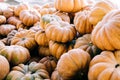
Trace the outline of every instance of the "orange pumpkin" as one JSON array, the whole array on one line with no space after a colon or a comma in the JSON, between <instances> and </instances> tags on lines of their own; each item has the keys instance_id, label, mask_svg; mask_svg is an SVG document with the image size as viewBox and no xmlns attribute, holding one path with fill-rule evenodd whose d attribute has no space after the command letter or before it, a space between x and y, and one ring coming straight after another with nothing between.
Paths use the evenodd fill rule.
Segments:
<instances>
[{"instance_id":1,"label":"orange pumpkin","mask_svg":"<svg viewBox=\"0 0 120 80\"><path fill-rule=\"evenodd\" d=\"M90 12L91 11L85 10L83 11L82 11L78 13L76 13L74 20L74 24L77 31L81 34L91 33L93 29L93 25L90 23L88 19L90 18L88 17Z\"/></svg>"},{"instance_id":2,"label":"orange pumpkin","mask_svg":"<svg viewBox=\"0 0 120 80\"><path fill-rule=\"evenodd\" d=\"M97 24L92 32L92 34L91 39L94 45L95 45L99 48L103 50L117 50L115 49L119 50L120 48L120 35L119 37L120 33L119 35L120 30L119 27L120 27L119 22L120 24L120 10L114 10L110 12L105 16L104 16L103 20Z\"/></svg>"},{"instance_id":3,"label":"orange pumpkin","mask_svg":"<svg viewBox=\"0 0 120 80\"><path fill-rule=\"evenodd\" d=\"M6 23L6 17L1 15L0 16L0 24L2 24Z\"/></svg>"},{"instance_id":4,"label":"orange pumpkin","mask_svg":"<svg viewBox=\"0 0 120 80\"><path fill-rule=\"evenodd\" d=\"M25 10L21 11L20 16L19 16L21 21L27 26L31 26L34 25L38 20L39 22L41 15L37 12L39 11L34 10L36 9L33 9L29 10Z\"/></svg>"},{"instance_id":5,"label":"orange pumpkin","mask_svg":"<svg viewBox=\"0 0 120 80\"><path fill-rule=\"evenodd\" d=\"M90 15L89 13L89 18L88 18L90 23L94 25L95 26L98 22L102 20L104 16L112 10L116 9L115 3L114 5L111 1L110 3L110 0L101 0L103 1L98 1L93 7L91 10Z\"/></svg>"},{"instance_id":6,"label":"orange pumpkin","mask_svg":"<svg viewBox=\"0 0 120 80\"><path fill-rule=\"evenodd\" d=\"M64 80L72 80L70 79L74 80L73 77L77 74L79 74L76 72L81 72L81 74L83 70L84 71L89 64L90 60L90 55L86 52L81 49L73 49L69 51L61 56L57 64L57 67L56 68L59 74L63 79ZM78 78L77 80L79 80Z\"/></svg>"},{"instance_id":7,"label":"orange pumpkin","mask_svg":"<svg viewBox=\"0 0 120 80\"><path fill-rule=\"evenodd\" d=\"M23 30L21 31L16 33L14 37L13 37L11 41L11 45L19 45L25 47L30 50L34 48L36 45L35 37L35 33L33 31L29 30Z\"/></svg>"},{"instance_id":8,"label":"orange pumpkin","mask_svg":"<svg viewBox=\"0 0 120 80\"><path fill-rule=\"evenodd\" d=\"M76 35L76 31L75 27L67 22L59 21L54 21L50 22L49 25L48 23L46 27L47 27L45 30L47 38L51 40L64 43L70 41L72 41Z\"/></svg>"},{"instance_id":9,"label":"orange pumpkin","mask_svg":"<svg viewBox=\"0 0 120 80\"><path fill-rule=\"evenodd\" d=\"M89 80L120 80L120 73L119 75L120 71L119 73L120 69L120 51L113 51L115 52L107 51L103 51L101 54L96 56L91 60L89 68L88 76Z\"/></svg>"},{"instance_id":10,"label":"orange pumpkin","mask_svg":"<svg viewBox=\"0 0 120 80\"><path fill-rule=\"evenodd\" d=\"M2 80L6 77L9 72L10 68L10 66L8 61L4 56L0 55L0 80Z\"/></svg>"},{"instance_id":11,"label":"orange pumpkin","mask_svg":"<svg viewBox=\"0 0 120 80\"><path fill-rule=\"evenodd\" d=\"M55 70L52 72L51 79L52 80L63 80L60 76L57 70Z\"/></svg>"},{"instance_id":12,"label":"orange pumpkin","mask_svg":"<svg viewBox=\"0 0 120 80\"><path fill-rule=\"evenodd\" d=\"M58 10L65 12L75 12L80 11L85 5L86 7L86 3L85 0L68 0L70 1L66 0L55 0L55 8ZM69 6L68 7L68 5L69 5Z\"/></svg>"},{"instance_id":13,"label":"orange pumpkin","mask_svg":"<svg viewBox=\"0 0 120 80\"><path fill-rule=\"evenodd\" d=\"M30 9L29 8L29 5L25 3L20 3L22 4L17 5L14 10L14 12L15 16L19 16L21 11L26 10Z\"/></svg>"},{"instance_id":14,"label":"orange pumpkin","mask_svg":"<svg viewBox=\"0 0 120 80\"><path fill-rule=\"evenodd\" d=\"M6 57L9 62L13 65L18 65L18 64L27 62L30 58L30 54L28 50L25 48L21 46L15 45L11 45L13 46L6 46L0 50L0 55L2 55Z\"/></svg>"},{"instance_id":15,"label":"orange pumpkin","mask_svg":"<svg viewBox=\"0 0 120 80\"><path fill-rule=\"evenodd\" d=\"M16 28L14 25L8 24L2 24L4 25L0 25L0 35L5 36L7 36L10 32Z\"/></svg>"},{"instance_id":16,"label":"orange pumpkin","mask_svg":"<svg viewBox=\"0 0 120 80\"><path fill-rule=\"evenodd\" d=\"M8 18L14 15L14 13L13 9L12 9L8 7L9 8L4 9L3 11L3 15L7 18Z\"/></svg>"},{"instance_id":17,"label":"orange pumpkin","mask_svg":"<svg viewBox=\"0 0 120 80\"><path fill-rule=\"evenodd\" d=\"M24 80L50 80L49 77L50 79L49 74L46 70L46 69L45 65L41 63L31 62L31 63L27 65L21 64L19 64L19 65L12 68L12 70L7 76L6 80L15 80L19 79Z\"/></svg>"}]
</instances>

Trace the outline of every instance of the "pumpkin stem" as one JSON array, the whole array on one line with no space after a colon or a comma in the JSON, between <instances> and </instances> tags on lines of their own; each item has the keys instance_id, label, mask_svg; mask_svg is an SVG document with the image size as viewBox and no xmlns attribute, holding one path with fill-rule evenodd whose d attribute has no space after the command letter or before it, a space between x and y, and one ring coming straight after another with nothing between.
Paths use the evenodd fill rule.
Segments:
<instances>
[{"instance_id":1,"label":"pumpkin stem","mask_svg":"<svg viewBox=\"0 0 120 80\"><path fill-rule=\"evenodd\" d=\"M116 68L120 66L120 64L116 64L115 67Z\"/></svg>"},{"instance_id":2,"label":"pumpkin stem","mask_svg":"<svg viewBox=\"0 0 120 80\"><path fill-rule=\"evenodd\" d=\"M27 38L22 38L22 40L25 40Z\"/></svg>"}]
</instances>

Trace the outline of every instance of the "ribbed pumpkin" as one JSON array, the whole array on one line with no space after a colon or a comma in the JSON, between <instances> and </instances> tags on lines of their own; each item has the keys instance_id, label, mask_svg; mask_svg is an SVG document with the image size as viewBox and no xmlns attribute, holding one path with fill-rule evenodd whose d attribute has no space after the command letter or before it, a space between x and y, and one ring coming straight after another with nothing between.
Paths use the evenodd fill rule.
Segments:
<instances>
[{"instance_id":1,"label":"ribbed pumpkin","mask_svg":"<svg viewBox=\"0 0 120 80\"><path fill-rule=\"evenodd\" d=\"M52 80L63 80L60 76L57 70L55 70L52 72L51 79Z\"/></svg>"},{"instance_id":2,"label":"ribbed pumpkin","mask_svg":"<svg viewBox=\"0 0 120 80\"><path fill-rule=\"evenodd\" d=\"M66 0L55 0L55 8L58 10L65 12L75 12L80 11L84 6L85 8L86 4L85 0L68 0L70 1ZM69 5L69 6L68 7L68 5Z\"/></svg>"},{"instance_id":3,"label":"ribbed pumpkin","mask_svg":"<svg viewBox=\"0 0 120 80\"><path fill-rule=\"evenodd\" d=\"M3 24L1 25L0 26L0 35L3 36L7 36L10 32L16 28L14 25L8 24Z\"/></svg>"},{"instance_id":4,"label":"ribbed pumpkin","mask_svg":"<svg viewBox=\"0 0 120 80\"><path fill-rule=\"evenodd\" d=\"M21 11L26 10L30 9L29 8L29 5L25 3L20 3L22 4L17 5L14 10L14 12L15 16L19 16Z\"/></svg>"},{"instance_id":5,"label":"ribbed pumpkin","mask_svg":"<svg viewBox=\"0 0 120 80\"><path fill-rule=\"evenodd\" d=\"M74 47L69 43L60 43L53 41L49 41L49 48L51 55L57 58L58 60L61 56L62 55L66 52L72 49Z\"/></svg>"},{"instance_id":6,"label":"ribbed pumpkin","mask_svg":"<svg viewBox=\"0 0 120 80\"><path fill-rule=\"evenodd\" d=\"M46 29L46 25L51 22L54 21L61 21L62 20L59 16L52 14L47 14L43 16L42 15L40 22L40 26L44 29Z\"/></svg>"},{"instance_id":7,"label":"ribbed pumpkin","mask_svg":"<svg viewBox=\"0 0 120 80\"><path fill-rule=\"evenodd\" d=\"M9 72L10 68L9 62L8 61L4 56L0 55L0 80L3 80Z\"/></svg>"},{"instance_id":8,"label":"ribbed pumpkin","mask_svg":"<svg viewBox=\"0 0 120 80\"><path fill-rule=\"evenodd\" d=\"M88 19L89 19L89 15L90 11L86 10L82 11L76 14L74 20L74 24L77 31L81 34L91 33L93 29L93 25L90 23Z\"/></svg>"},{"instance_id":9,"label":"ribbed pumpkin","mask_svg":"<svg viewBox=\"0 0 120 80\"><path fill-rule=\"evenodd\" d=\"M79 49L73 49L62 55L59 60L57 64L57 67L56 68L59 74L63 79L64 80L71 80L74 76L80 72L81 74L83 70L84 71L88 66L90 61L90 55L86 52L81 49L77 48ZM77 80L79 80L78 78Z\"/></svg>"},{"instance_id":10,"label":"ribbed pumpkin","mask_svg":"<svg viewBox=\"0 0 120 80\"><path fill-rule=\"evenodd\" d=\"M90 23L94 25L95 26L98 22L102 20L104 16L112 10L116 9L115 3L114 5L111 1L110 3L110 0L101 0L103 1L98 1L93 7L91 10L90 14L89 15L89 19Z\"/></svg>"},{"instance_id":11,"label":"ribbed pumpkin","mask_svg":"<svg viewBox=\"0 0 120 80\"><path fill-rule=\"evenodd\" d=\"M33 62L32 61L29 65L19 64L19 65L12 68L12 70L7 76L6 80L50 80L49 77L50 79L49 74L46 70L46 68L44 64Z\"/></svg>"},{"instance_id":12,"label":"ribbed pumpkin","mask_svg":"<svg viewBox=\"0 0 120 80\"><path fill-rule=\"evenodd\" d=\"M88 75L89 80L120 80L120 71L119 73L120 69L120 51L113 51L115 52L108 51L104 51L99 55L95 56L90 63Z\"/></svg>"},{"instance_id":13,"label":"ribbed pumpkin","mask_svg":"<svg viewBox=\"0 0 120 80\"><path fill-rule=\"evenodd\" d=\"M99 48L94 45L93 44L91 41L91 34L87 34L83 35L82 37L80 37L77 39L76 40L74 47L74 48L78 48L83 49L83 50L88 52L91 56L91 58L100 53L101 51Z\"/></svg>"},{"instance_id":14,"label":"ribbed pumpkin","mask_svg":"<svg viewBox=\"0 0 120 80\"><path fill-rule=\"evenodd\" d=\"M77 32L76 31L75 27L67 22L59 21L54 21L50 22L47 26L46 30L45 30L47 38L51 40L64 43L70 41L72 41L76 35Z\"/></svg>"},{"instance_id":15,"label":"ribbed pumpkin","mask_svg":"<svg viewBox=\"0 0 120 80\"><path fill-rule=\"evenodd\" d=\"M2 15L0 15L0 24L2 24L6 23L6 17Z\"/></svg>"},{"instance_id":16,"label":"ribbed pumpkin","mask_svg":"<svg viewBox=\"0 0 120 80\"><path fill-rule=\"evenodd\" d=\"M39 46L48 46L49 42L48 38L46 36L45 30L42 29L38 31L35 35L35 39Z\"/></svg>"},{"instance_id":17,"label":"ribbed pumpkin","mask_svg":"<svg viewBox=\"0 0 120 80\"><path fill-rule=\"evenodd\" d=\"M120 32L119 34L120 30L120 24L119 26L120 20L120 10L114 10L110 12L105 16L104 16L103 20L97 24L92 32L92 36L91 36L93 44L97 46L99 48L103 50L114 50L118 49L119 51L120 47Z\"/></svg>"},{"instance_id":18,"label":"ribbed pumpkin","mask_svg":"<svg viewBox=\"0 0 120 80\"><path fill-rule=\"evenodd\" d=\"M35 36L35 32L34 32L31 30L21 30L21 31L16 33L14 37L13 37L11 41L11 45L19 45L25 47L26 47L26 48L31 50L32 49L36 46Z\"/></svg>"},{"instance_id":19,"label":"ribbed pumpkin","mask_svg":"<svg viewBox=\"0 0 120 80\"><path fill-rule=\"evenodd\" d=\"M13 9L12 9L8 7L9 8L4 9L3 11L3 15L7 18L8 18L14 15L14 13Z\"/></svg>"},{"instance_id":20,"label":"ribbed pumpkin","mask_svg":"<svg viewBox=\"0 0 120 80\"><path fill-rule=\"evenodd\" d=\"M0 50L0 55L1 55L5 56L12 65L18 65L18 64L27 62L30 58L30 54L28 50L25 48L21 46L16 45L12 45L10 46L6 46Z\"/></svg>"},{"instance_id":21,"label":"ribbed pumpkin","mask_svg":"<svg viewBox=\"0 0 120 80\"><path fill-rule=\"evenodd\" d=\"M33 9L28 9L30 10L25 10L21 11L20 16L19 16L21 21L27 26L31 26L35 24L36 22L40 20L41 16L38 12L37 10Z\"/></svg>"}]
</instances>

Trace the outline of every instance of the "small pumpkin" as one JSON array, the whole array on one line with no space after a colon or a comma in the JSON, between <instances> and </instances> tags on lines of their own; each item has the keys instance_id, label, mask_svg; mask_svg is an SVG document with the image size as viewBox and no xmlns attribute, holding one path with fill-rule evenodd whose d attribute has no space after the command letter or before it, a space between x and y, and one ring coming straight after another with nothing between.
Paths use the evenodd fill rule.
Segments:
<instances>
[{"instance_id":1,"label":"small pumpkin","mask_svg":"<svg viewBox=\"0 0 120 80\"><path fill-rule=\"evenodd\" d=\"M67 22L59 21L53 21L49 23L48 23L46 27L47 27L45 30L47 38L54 41L65 43L73 40L76 35L77 32L76 31L75 27Z\"/></svg>"},{"instance_id":2,"label":"small pumpkin","mask_svg":"<svg viewBox=\"0 0 120 80\"><path fill-rule=\"evenodd\" d=\"M20 16L19 17L22 22L27 26L28 26L28 27L33 25L38 21L40 20L41 16L38 12L37 10L33 9L29 10L25 10L21 11Z\"/></svg>"},{"instance_id":3,"label":"small pumpkin","mask_svg":"<svg viewBox=\"0 0 120 80\"><path fill-rule=\"evenodd\" d=\"M54 2L47 2L49 3L46 3L40 7L44 8L54 8Z\"/></svg>"},{"instance_id":4,"label":"small pumpkin","mask_svg":"<svg viewBox=\"0 0 120 80\"><path fill-rule=\"evenodd\" d=\"M119 37L120 33L119 35L120 29L119 30L120 24L119 26L120 18L120 10L113 10L110 12L105 16L104 16L103 20L96 25L92 32L91 39L93 44L97 46L99 48L103 50L119 50L120 48L120 35Z\"/></svg>"},{"instance_id":5,"label":"small pumpkin","mask_svg":"<svg viewBox=\"0 0 120 80\"><path fill-rule=\"evenodd\" d=\"M5 78L9 72L10 68L9 62L8 61L4 56L0 55L0 80L6 79Z\"/></svg>"},{"instance_id":6,"label":"small pumpkin","mask_svg":"<svg viewBox=\"0 0 120 80\"><path fill-rule=\"evenodd\" d=\"M104 51L99 55L96 56L91 60L89 68L88 76L89 80L120 80L120 75L119 77L120 73L119 75L120 71L119 73L120 69L120 51L119 50L117 51L112 52L110 51Z\"/></svg>"},{"instance_id":7,"label":"small pumpkin","mask_svg":"<svg viewBox=\"0 0 120 80\"><path fill-rule=\"evenodd\" d=\"M13 9L12 9L8 7L9 8L4 9L3 11L3 15L7 18L8 18L14 15L14 13Z\"/></svg>"},{"instance_id":8,"label":"small pumpkin","mask_svg":"<svg viewBox=\"0 0 120 80\"><path fill-rule=\"evenodd\" d=\"M7 36L10 32L16 28L14 25L8 24L3 24L1 25L0 26L0 35L3 36Z\"/></svg>"},{"instance_id":9,"label":"small pumpkin","mask_svg":"<svg viewBox=\"0 0 120 80\"><path fill-rule=\"evenodd\" d=\"M47 15L43 15L40 20L40 26L44 29L46 29L46 25L51 22L54 21L61 21L62 20L59 16L52 14L45 14Z\"/></svg>"},{"instance_id":10,"label":"small pumpkin","mask_svg":"<svg viewBox=\"0 0 120 80\"><path fill-rule=\"evenodd\" d=\"M66 0L55 0L55 8L58 10L65 12L76 12L80 11L83 7L87 5L85 1L86 0L68 0L70 1ZM69 6L68 7L68 5L69 5Z\"/></svg>"},{"instance_id":11,"label":"small pumpkin","mask_svg":"<svg viewBox=\"0 0 120 80\"><path fill-rule=\"evenodd\" d=\"M48 46L49 42L48 38L46 36L45 30L42 29L38 31L35 35L35 39L39 46Z\"/></svg>"},{"instance_id":12,"label":"small pumpkin","mask_svg":"<svg viewBox=\"0 0 120 80\"><path fill-rule=\"evenodd\" d=\"M30 50L34 48L36 45L35 36L35 32L34 32L31 30L22 30L18 32L14 35L14 36L11 41L11 45L19 45L25 47Z\"/></svg>"},{"instance_id":13,"label":"small pumpkin","mask_svg":"<svg viewBox=\"0 0 120 80\"><path fill-rule=\"evenodd\" d=\"M32 27L31 26L29 30L31 30L35 32L37 32L43 28L40 26L40 22L35 23Z\"/></svg>"},{"instance_id":14,"label":"small pumpkin","mask_svg":"<svg viewBox=\"0 0 120 80\"><path fill-rule=\"evenodd\" d=\"M25 48L21 46L16 45L12 45L10 46L6 46L0 50L0 55L2 55L6 57L9 62L13 65L18 65L18 64L27 62L30 58L30 54L28 50Z\"/></svg>"},{"instance_id":15,"label":"small pumpkin","mask_svg":"<svg viewBox=\"0 0 120 80\"><path fill-rule=\"evenodd\" d=\"M72 80L70 79L74 80L73 77L80 72L81 74L82 72L82 71L86 70L89 64L90 60L90 56L86 51L82 51L84 50L77 48L79 49L73 49L62 55L59 60L57 64L57 67L56 68L59 74L63 79L64 80ZM78 80L80 79L75 79ZM70 65L67 65L68 64Z\"/></svg>"},{"instance_id":16,"label":"small pumpkin","mask_svg":"<svg viewBox=\"0 0 120 80\"><path fill-rule=\"evenodd\" d=\"M48 72L51 77L51 74L54 70L56 67L57 63L57 59L55 57L51 56L45 56L47 57L43 57L39 62L44 64L45 65Z\"/></svg>"},{"instance_id":17,"label":"small pumpkin","mask_svg":"<svg viewBox=\"0 0 120 80\"><path fill-rule=\"evenodd\" d=\"M2 24L6 23L6 17L2 15L0 15L0 24Z\"/></svg>"},{"instance_id":18,"label":"small pumpkin","mask_svg":"<svg viewBox=\"0 0 120 80\"><path fill-rule=\"evenodd\" d=\"M49 77L50 79L49 74L46 70L46 68L44 64L35 62L31 62L31 63L27 65L21 64L19 64L19 65L12 68L12 70L7 76L6 80L15 80L19 79L24 80L50 80Z\"/></svg>"}]
</instances>

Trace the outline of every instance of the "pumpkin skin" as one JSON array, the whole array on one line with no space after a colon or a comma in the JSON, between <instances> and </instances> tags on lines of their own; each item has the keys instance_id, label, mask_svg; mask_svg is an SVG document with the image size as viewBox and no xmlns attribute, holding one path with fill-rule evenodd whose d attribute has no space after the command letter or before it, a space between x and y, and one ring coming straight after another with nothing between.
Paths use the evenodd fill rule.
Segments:
<instances>
[{"instance_id":1,"label":"pumpkin skin","mask_svg":"<svg viewBox=\"0 0 120 80\"><path fill-rule=\"evenodd\" d=\"M76 40L74 47L75 48L79 48L85 50L83 51L87 51L90 55L92 59L95 55L96 55L100 53L101 51L98 47L92 44L91 39L91 34L87 34L83 35L82 37L80 37L77 39Z\"/></svg>"},{"instance_id":2,"label":"pumpkin skin","mask_svg":"<svg viewBox=\"0 0 120 80\"><path fill-rule=\"evenodd\" d=\"M107 51L103 51L101 54L96 56L91 60L89 69L88 76L89 80L120 80L119 71L120 67L119 69L120 65L120 58L119 54L120 56L120 51L113 51L115 52Z\"/></svg>"},{"instance_id":3,"label":"pumpkin skin","mask_svg":"<svg viewBox=\"0 0 120 80\"><path fill-rule=\"evenodd\" d=\"M9 62L13 65L17 65L21 63L24 63L30 59L30 55L29 51L25 48L21 46L16 45L12 45L10 46L6 46L0 50L0 55L2 55L6 57Z\"/></svg>"},{"instance_id":4,"label":"pumpkin skin","mask_svg":"<svg viewBox=\"0 0 120 80\"><path fill-rule=\"evenodd\" d=\"M81 49L77 48L79 49L73 49L62 55L59 60L57 64L57 67L56 68L59 74L63 79L64 80L71 80L77 73L78 72L83 70L89 65L90 59L90 55L86 52ZM65 65L68 64L70 65Z\"/></svg>"},{"instance_id":5,"label":"pumpkin skin","mask_svg":"<svg viewBox=\"0 0 120 80\"><path fill-rule=\"evenodd\" d=\"M17 29L21 28L25 28L23 27L25 26L22 22L18 17L12 16L13 17L9 17L7 20L7 23L11 24L16 26Z\"/></svg>"},{"instance_id":6,"label":"pumpkin skin","mask_svg":"<svg viewBox=\"0 0 120 80\"><path fill-rule=\"evenodd\" d=\"M111 0L101 0L103 1L98 1L93 7L91 10L90 14L89 15L89 22L95 26L98 22L102 20L104 16L112 10L117 9L117 7L111 2L109 1Z\"/></svg>"},{"instance_id":7,"label":"pumpkin skin","mask_svg":"<svg viewBox=\"0 0 120 80\"><path fill-rule=\"evenodd\" d=\"M103 50L117 50L115 49L119 50L120 48L120 35L119 37L120 28L119 30L120 24L119 26L120 20L120 10L114 10L112 11L105 16L102 21L97 24L92 32L91 41L92 39L93 44L97 46L99 48Z\"/></svg>"},{"instance_id":8,"label":"pumpkin skin","mask_svg":"<svg viewBox=\"0 0 120 80\"><path fill-rule=\"evenodd\" d=\"M48 72L51 77L51 74L54 70L56 67L57 63L57 59L55 57L51 56L47 56L43 58L39 61L39 63L43 63L45 65Z\"/></svg>"},{"instance_id":9,"label":"pumpkin skin","mask_svg":"<svg viewBox=\"0 0 120 80\"><path fill-rule=\"evenodd\" d=\"M51 55L57 58L58 60L61 56L62 55L66 52L72 49L72 45L69 44L71 43L60 43L53 41L49 41L49 48Z\"/></svg>"},{"instance_id":10,"label":"pumpkin skin","mask_svg":"<svg viewBox=\"0 0 120 80\"><path fill-rule=\"evenodd\" d=\"M16 33L14 37L13 37L11 41L11 45L19 45L25 47L30 50L32 50L36 45L35 37L35 33L33 31L29 30L23 30L21 31Z\"/></svg>"},{"instance_id":11,"label":"pumpkin skin","mask_svg":"<svg viewBox=\"0 0 120 80\"><path fill-rule=\"evenodd\" d=\"M29 9L29 5L25 3L22 3L18 5L14 8L14 12L15 16L19 16L21 12L21 11L26 10L28 10Z\"/></svg>"},{"instance_id":12,"label":"pumpkin skin","mask_svg":"<svg viewBox=\"0 0 120 80\"><path fill-rule=\"evenodd\" d=\"M3 36L7 36L10 32L16 28L14 25L8 24L2 24L4 25L0 25L0 35Z\"/></svg>"},{"instance_id":13,"label":"pumpkin skin","mask_svg":"<svg viewBox=\"0 0 120 80\"><path fill-rule=\"evenodd\" d=\"M46 68L44 64L35 62L31 62L29 65L19 64L19 65L12 68L12 70L7 76L6 80L15 80L19 79L24 80L47 80L48 79L49 80L49 74L46 70Z\"/></svg>"},{"instance_id":14,"label":"pumpkin skin","mask_svg":"<svg viewBox=\"0 0 120 80\"><path fill-rule=\"evenodd\" d=\"M57 70L55 70L52 72L51 79L52 80L63 80L60 76Z\"/></svg>"},{"instance_id":15,"label":"pumpkin skin","mask_svg":"<svg viewBox=\"0 0 120 80\"><path fill-rule=\"evenodd\" d=\"M25 10L21 11L20 15L20 19L26 26L30 26L34 25L38 20L39 22L41 15L34 9L30 9L32 10Z\"/></svg>"},{"instance_id":16,"label":"pumpkin skin","mask_svg":"<svg viewBox=\"0 0 120 80\"><path fill-rule=\"evenodd\" d=\"M76 35L77 32L76 31L75 27L72 26L74 25L72 25L67 22L59 21L60 22L56 21L54 21L50 22L48 25L47 23L47 28L45 30L47 38L51 40L64 43L70 41L72 41Z\"/></svg>"},{"instance_id":17,"label":"pumpkin skin","mask_svg":"<svg viewBox=\"0 0 120 80\"><path fill-rule=\"evenodd\" d=\"M40 20L40 26L44 29L46 29L46 25L51 22L54 21L62 21L62 20L59 16L52 14L45 14L47 15L43 15Z\"/></svg>"},{"instance_id":18,"label":"pumpkin skin","mask_svg":"<svg viewBox=\"0 0 120 80\"><path fill-rule=\"evenodd\" d=\"M2 24L6 23L6 17L2 15L0 15L0 24Z\"/></svg>"},{"instance_id":19,"label":"pumpkin skin","mask_svg":"<svg viewBox=\"0 0 120 80\"><path fill-rule=\"evenodd\" d=\"M58 10L65 12L77 12L81 10L85 5L86 7L86 3L85 0L68 0L70 1L66 0L55 0L55 8ZM66 4L67 4L67 5L66 6ZM68 5L69 5L69 6L68 7Z\"/></svg>"},{"instance_id":20,"label":"pumpkin skin","mask_svg":"<svg viewBox=\"0 0 120 80\"><path fill-rule=\"evenodd\" d=\"M8 18L14 15L14 13L13 9L12 9L8 7L9 8L4 9L3 11L3 15L7 18Z\"/></svg>"},{"instance_id":21,"label":"pumpkin skin","mask_svg":"<svg viewBox=\"0 0 120 80\"><path fill-rule=\"evenodd\" d=\"M48 38L46 36L45 30L42 29L38 31L35 35L35 39L39 46L48 46L49 42Z\"/></svg>"},{"instance_id":22,"label":"pumpkin skin","mask_svg":"<svg viewBox=\"0 0 120 80\"><path fill-rule=\"evenodd\" d=\"M0 80L2 80L6 77L9 72L10 68L10 66L8 61L4 56L0 55Z\"/></svg>"},{"instance_id":23,"label":"pumpkin skin","mask_svg":"<svg viewBox=\"0 0 120 80\"><path fill-rule=\"evenodd\" d=\"M89 15L90 11L86 10L76 13L74 20L74 24L77 31L81 34L91 33L93 29L93 25L90 23L88 19L89 19Z\"/></svg>"}]
</instances>

